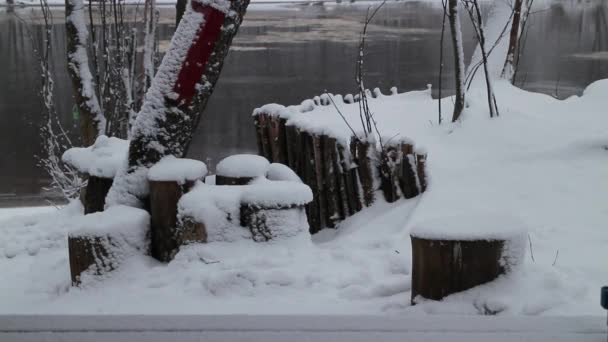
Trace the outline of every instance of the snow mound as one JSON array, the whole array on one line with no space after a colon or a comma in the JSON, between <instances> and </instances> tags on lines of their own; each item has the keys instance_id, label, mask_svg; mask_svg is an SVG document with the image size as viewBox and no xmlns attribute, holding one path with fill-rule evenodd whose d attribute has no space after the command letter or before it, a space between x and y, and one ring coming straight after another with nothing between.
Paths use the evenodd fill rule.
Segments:
<instances>
[{"instance_id":1,"label":"snow mound","mask_svg":"<svg viewBox=\"0 0 608 342\"><path fill-rule=\"evenodd\" d=\"M240 200L242 193L242 186L221 186L209 185L199 182L193 189L182 197L178 204L178 219L182 220L186 217L190 217L199 222L204 224L207 231L207 242L226 241L235 241L243 239L250 239L251 235L249 231L240 227Z\"/></svg>"},{"instance_id":2,"label":"snow mound","mask_svg":"<svg viewBox=\"0 0 608 342\"><path fill-rule=\"evenodd\" d=\"M279 207L302 206L313 201L313 195L310 187L300 182L284 181L272 181L262 178L255 181L249 185L242 188L241 201L242 204L248 204L268 208Z\"/></svg>"},{"instance_id":3,"label":"snow mound","mask_svg":"<svg viewBox=\"0 0 608 342\"><path fill-rule=\"evenodd\" d=\"M153 181L175 181L180 184L184 184L188 181L194 181L202 179L207 175L207 165L201 161L183 158L177 158L174 156L166 156L149 170L148 175L148 180Z\"/></svg>"},{"instance_id":4,"label":"snow mound","mask_svg":"<svg viewBox=\"0 0 608 342\"><path fill-rule=\"evenodd\" d=\"M109 208L102 212L94 213L86 215L74 220L72 224L75 228L68 234L73 237L101 237L110 236L115 242L133 249L144 251L148 249L148 241L147 237L149 229L150 220L150 216L146 210L126 206L118 205Z\"/></svg>"},{"instance_id":5,"label":"snow mound","mask_svg":"<svg viewBox=\"0 0 608 342\"><path fill-rule=\"evenodd\" d=\"M249 154L239 154L227 157L218 163L216 170L216 174L220 176L231 177L249 177L253 178L265 175L270 163L266 158L257 155Z\"/></svg>"},{"instance_id":6,"label":"snow mound","mask_svg":"<svg viewBox=\"0 0 608 342\"><path fill-rule=\"evenodd\" d=\"M500 240L508 240L525 236L527 229L524 223L516 217L502 214L472 214L438 217L434 217L414 224L410 232L411 235L422 239L441 240L453 240L464 241L485 240L489 241Z\"/></svg>"},{"instance_id":7,"label":"snow mound","mask_svg":"<svg viewBox=\"0 0 608 342\"><path fill-rule=\"evenodd\" d=\"M178 218L182 220L189 217L205 225L208 235L207 242L222 241L233 241L252 238L250 232L240 225L241 205L247 205L270 209L290 208L304 205L312 201L312 191L306 184L286 181L271 181L261 178L248 185L216 186L198 182L192 190L181 198L178 204ZM267 219L271 225L281 226L290 231L303 231L302 227L290 227L293 221L297 226L302 220L306 223L306 218L301 216L299 212L287 212L290 210L277 210L272 212L268 211Z\"/></svg>"},{"instance_id":8,"label":"snow mound","mask_svg":"<svg viewBox=\"0 0 608 342\"><path fill-rule=\"evenodd\" d=\"M101 136L98 137L93 145L85 148L76 147L68 150L63 154L62 159L64 162L74 167L83 173L93 176L105 178L113 178L116 174L118 170L126 160L129 146L129 141L113 137Z\"/></svg>"},{"instance_id":9,"label":"snow mound","mask_svg":"<svg viewBox=\"0 0 608 342\"><path fill-rule=\"evenodd\" d=\"M302 182L300 178L292 169L287 166L283 164L277 163L273 163L269 165L266 174L266 179L274 181L285 181L296 182L301 183Z\"/></svg>"}]
</instances>

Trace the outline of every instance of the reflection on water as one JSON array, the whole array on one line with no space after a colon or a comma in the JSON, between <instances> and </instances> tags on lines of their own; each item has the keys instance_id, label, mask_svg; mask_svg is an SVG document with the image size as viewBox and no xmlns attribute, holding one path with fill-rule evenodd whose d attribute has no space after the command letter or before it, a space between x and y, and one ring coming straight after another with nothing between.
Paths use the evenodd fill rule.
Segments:
<instances>
[{"instance_id":1,"label":"reflection on water","mask_svg":"<svg viewBox=\"0 0 608 342\"><path fill-rule=\"evenodd\" d=\"M367 7L346 5L336 6L301 6L280 10L252 5L227 59L222 76L191 148L191 156L208 162L212 167L221 157L238 152L256 152L251 116L253 108L271 102L291 104L326 91L338 93L352 92L354 88L353 67L361 23ZM37 66L28 30L38 42L42 36L39 11L32 9L19 9L14 13L0 12L0 204L3 197L37 195L47 181L43 171L37 167L35 157L40 151L38 128L41 123L42 105L36 94L39 84ZM563 97L578 93L592 81L608 77L608 27L606 20L608 5L601 0L587 2L563 1L549 5L533 15L525 53L521 65L519 83L525 88ZM379 13L370 29L367 64L367 85L386 91L394 85L402 91L425 88L428 83L436 84L438 61L441 8L438 4L409 2L388 5ZM58 112L64 125L76 131L76 118L72 114L72 102L65 62L65 33L61 11L54 13L52 69L55 75ZM162 41L169 41L173 28L172 8L163 9L159 33ZM470 56L474 46L471 27L464 25L466 58ZM445 85L452 85L451 63L446 63Z\"/></svg>"}]
</instances>

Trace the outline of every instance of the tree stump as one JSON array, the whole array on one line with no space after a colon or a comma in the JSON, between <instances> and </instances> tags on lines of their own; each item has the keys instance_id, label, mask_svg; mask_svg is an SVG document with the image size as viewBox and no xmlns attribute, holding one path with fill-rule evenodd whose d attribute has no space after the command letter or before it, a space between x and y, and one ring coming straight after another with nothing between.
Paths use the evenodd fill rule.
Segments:
<instances>
[{"instance_id":1,"label":"tree stump","mask_svg":"<svg viewBox=\"0 0 608 342\"><path fill-rule=\"evenodd\" d=\"M88 272L93 276L101 276L115 269L128 257L137 253L145 253L148 248L148 235L150 220L150 216L145 210L122 206L114 206L105 211L87 215L75 220L73 224L76 228L68 235L68 250L72 284L77 285L81 283L82 272Z\"/></svg>"},{"instance_id":2,"label":"tree stump","mask_svg":"<svg viewBox=\"0 0 608 342\"><path fill-rule=\"evenodd\" d=\"M95 176L89 176L84 196L84 206L85 214L88 214L103 211L105 206L105 199L113 183L113 179Z\"/></svg>"},{"instance_id":3,"label":"tree stump","mask_svg":"<svg viewBox=\"0 0 608 342\"><path fill-rule=\"evenodd\" d=\"M194 186L195 182L204 178L207 173L207 167L203 162L189 159L180 159L172 157L166 157L150 169L148 174L150 194L151 230L151 255L159 261L170 262L179 250L180 245L190 242L204 242L206 238L206 232L203 226L185 224L177 225L178 203L182 196Z\"/></svg>"},{"instance_id":4,"label":"tree stump","mask_svg":"<svg viewBox=\"0 0 608 342\"><path fill-rule=\"evenodd\" d=\"M439 300L451 294L467 290L474 287L491 281L520 264L525 252L525 230L519 221L496 216L485 217L481 220L472 215L461 218L457 217L450 217L443 220L438 219L430 223L419 224L410 232L412 249L412 277L411 300L413 306L416 302L418 296L433 300Z\"/></svg>"},{"instance_id":5,"label":"tree stump","mask_svg":"<svg viewBox=\"0 0 608 342\"><path fill-rule=\"evenodd\" d=\"M253 240L257 242L263 242L275 239L293 237L309 228L304 206L312 201L312 191L308 186L300 182L282 181L267 181L252 185L246 188L241 198L240 217L240 224L250 230Z\"/></svg>"},{"instance_id":6,"label":"tree stump","mask_svg":"<svg viewBox=\"0 0 608 342\"><path fill-rule=\"evenodd\" d=\"M114 270L116 266L111 257L111 247L117 248L117 244L108 236L68 236L68 242L69 260L71 275L72 285L79 285L81 282L81 274L86 271L90 271L95 275L100 275Z\"/></svg>"},{"instance_id":7,"label":"tree stump","mask_svg":"<svg viewBox=\"0 0 608 342\"><path fill-rule=\"evenodd\" d=\"M265 175L270 164L266 158L257 155L241 154L227 157L218 163L216 170L216 185L246 185L254 179Z\"/></svg>"},{"instance_id":8,"label":"tree stump","mask_svg":"<svg viewBox=\"0 0 608 342\"><path fill-rule=\"evenodd\" d=\"M416 297L420 296L427 299L439 300L451 294L463 291L491 281L506 272L500 261L502 256L505 241L485 241L433 240L417 238L412 235L412 283L411 296L412 304L415 304Z\"/></svg>"}]
</instances>

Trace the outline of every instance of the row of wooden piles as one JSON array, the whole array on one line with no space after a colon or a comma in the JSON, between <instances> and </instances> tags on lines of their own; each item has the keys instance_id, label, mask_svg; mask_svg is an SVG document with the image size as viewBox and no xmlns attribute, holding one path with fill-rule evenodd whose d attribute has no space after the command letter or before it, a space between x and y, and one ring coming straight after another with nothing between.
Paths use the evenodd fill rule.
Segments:
<instances>
[{"instance_id":1,"label":"row of wooden piles","mask_svg":"<svg viewBox=\"0 0 608 342\"><path fill-rule=\"evenodd\" d=\"M349 142L342 142L331 136L311 133L289 124L286 119L269 113L257 112L254 118L259 154L271 161L285 164L297 173L305 184L309 185L313 191L314 201L307 206L306 211L311 233L315 233L326 227L335 227L337 223L369 206L374 202L377 188L381 189L386 201L393 202L401 198L413 198L426 190L425 166L426 154L416 153L411 142L399 141L378 151L375 143L352 136ZM317 105L330 105L327 101L317 101Z\"/></svg>"}]
</instances>

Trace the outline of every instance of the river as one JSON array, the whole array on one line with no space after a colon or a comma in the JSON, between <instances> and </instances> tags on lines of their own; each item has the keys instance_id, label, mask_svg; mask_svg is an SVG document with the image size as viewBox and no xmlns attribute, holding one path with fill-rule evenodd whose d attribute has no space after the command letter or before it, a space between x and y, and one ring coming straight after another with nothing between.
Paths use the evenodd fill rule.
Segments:
<instances>
[{"instance_id":1,"label":"river","mask_svg":"<svg viewBox=\"0 0 608 342\"><path fill-rule=\"evenodd\" d=\"M324 92L349 93L355 88L354 63L362 23L367 5L327 3L323 5L252 5L228 55L221 78L193 141L190 157L206 161L212 168L221 158L234 153L255 152L256 147L251 115L253 109L267 103L293 104ZM0 9L0 206L41 204L53 196L44 190L49 181L43 169L37 166L37 156L42 154L39 128L43 123L42 104L37 94L40 80L31 37L39 41L44 30L40 22L40 11L34 8ZM608 78L608 4L603 0L578 1L564 0L541 6L531 17L525 52L521 62L517 84L526 89L543 92L561 98L581 93L585 86L597 79ZM424 88L430 83L437 85L442 9L438 2L404 2L387 4L378 14L371 27L366 62L366 83L370 88L377 87L385 91L396 85L400 92ZM56 101L63 125L71 132L77 131L77 118L72 113L73 104L69 80L66 72L64 14L59 8L52 11L55 20L52 29L52 58L51 69L55 78ZM174 29L172 7L162 8L159 32L161 43L169 40ZM475 46L470 25L464 25L465 58L469 59ZM453 78L448 46L446 41L445 95L450 93Z\"/></svg>"}]
</instances>

